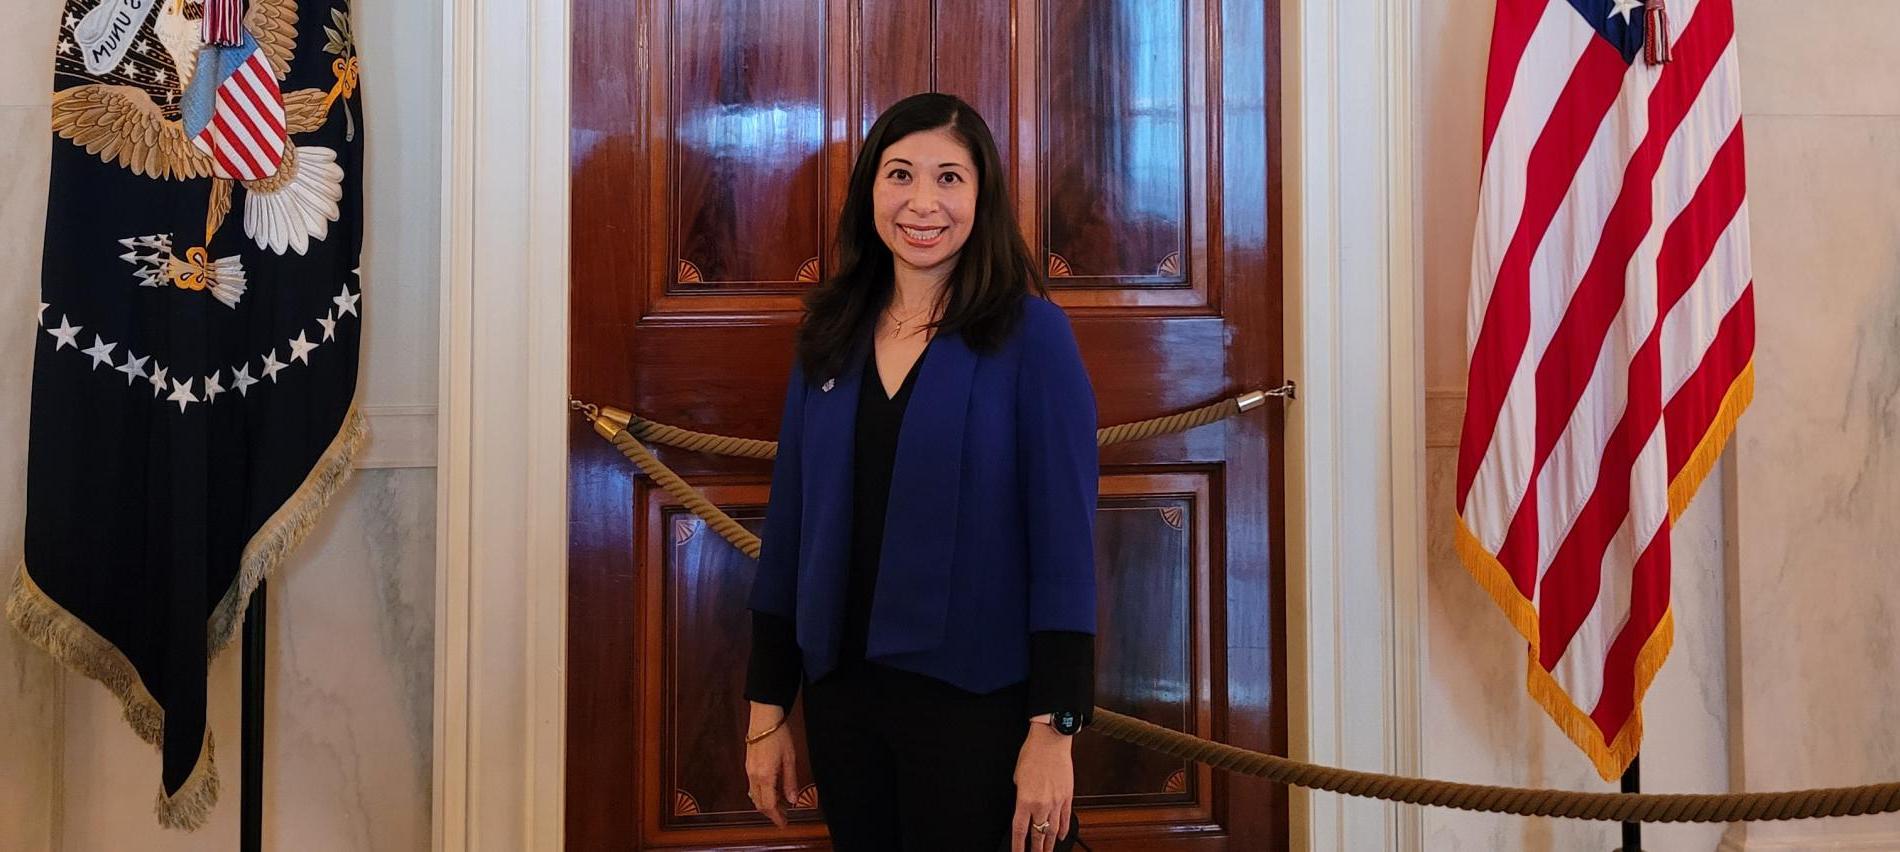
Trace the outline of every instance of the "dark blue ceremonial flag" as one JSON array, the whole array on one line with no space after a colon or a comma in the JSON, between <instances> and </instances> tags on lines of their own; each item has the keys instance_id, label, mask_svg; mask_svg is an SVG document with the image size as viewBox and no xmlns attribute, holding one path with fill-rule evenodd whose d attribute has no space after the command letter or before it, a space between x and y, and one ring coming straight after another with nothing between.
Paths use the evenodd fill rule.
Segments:
<instances>
[{"instance_id":1,"label":"dark blue ceremonial flag","mask_svg":"<svg viewBox=\"0 0 1900 852\"><path fill-rule=\"evenodd\" d=\"M32 395L25 556L8 597L7 616L26 637L117 695L134 730L164 755L158 816L167 827L197 828L217 799L218 786L206 716L207 662L231 640L253 588L294 548L347 475L365 433L355 401L362 311L360 275L362 149L356 56L346 0L247 0L239 45L206 44L199 0L68 0L55 49L54 140Z\"/></svg>"}]
</instances>

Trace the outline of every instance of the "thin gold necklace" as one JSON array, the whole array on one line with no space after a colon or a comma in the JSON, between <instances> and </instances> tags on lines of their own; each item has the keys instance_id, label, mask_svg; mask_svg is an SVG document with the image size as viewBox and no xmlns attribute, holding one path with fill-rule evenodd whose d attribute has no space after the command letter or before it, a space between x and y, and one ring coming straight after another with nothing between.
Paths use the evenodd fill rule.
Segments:
<instances>
[{"instance_id":1,"label":"thin gold necklace","mask_svg":"<svg viewBox=\"0 0 1900 852\"><path fill-rule=\"evenodd\" d=\"M929 313L931 306L926 307L913 312L900 319L890 307L886 307L885 314L890 319L893 326L893 336L903 336L905 325L917 317ZM915 333L914 328L911 333Z\"/></svg>"}]
</instances>

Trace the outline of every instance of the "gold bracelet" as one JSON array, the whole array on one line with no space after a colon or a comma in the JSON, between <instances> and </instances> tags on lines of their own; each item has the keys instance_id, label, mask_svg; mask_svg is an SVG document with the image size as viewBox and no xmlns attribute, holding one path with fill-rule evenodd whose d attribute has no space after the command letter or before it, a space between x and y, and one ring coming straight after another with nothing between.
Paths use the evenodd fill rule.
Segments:
<instances>
[{"instance_id":1,"label":"gold bracelet","mask_svg":"<svg viewBox=\"0 0 1900 852\"><path fill-rule=\"evenodd\" d=\"M785 723L788 717L782 717L779 721L764 731L756 735L748 735L745 740L745 745L749 746L757 743L779 730Z\"/></svg>"}]
</instances>

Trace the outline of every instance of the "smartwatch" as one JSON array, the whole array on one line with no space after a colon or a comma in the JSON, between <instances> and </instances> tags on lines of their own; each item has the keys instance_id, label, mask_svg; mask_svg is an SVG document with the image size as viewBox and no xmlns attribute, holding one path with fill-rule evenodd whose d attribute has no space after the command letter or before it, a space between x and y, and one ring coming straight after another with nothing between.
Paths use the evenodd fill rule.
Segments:
<instances>
[{"instance_id":1,"label":"smartwatch","mask_svg":"<svg viewBox=\"0 0 1900 852\"><path fill-rule=\"evenodd\" d=\"M1068 736L1072 736L1079 732L1086 722L1080 713L1069 710L1057 710L1051 712L1047 724L1059 733Z\"/></svg>"}]
</instances>

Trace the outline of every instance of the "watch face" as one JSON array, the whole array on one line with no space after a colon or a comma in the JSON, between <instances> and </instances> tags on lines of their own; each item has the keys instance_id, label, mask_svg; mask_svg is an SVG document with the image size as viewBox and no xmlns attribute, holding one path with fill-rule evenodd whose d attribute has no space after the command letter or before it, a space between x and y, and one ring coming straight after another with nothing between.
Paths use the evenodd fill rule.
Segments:
<instances>
[{"instance_id":1,"label":"watch face","mask_svg":"<svg viewBox=\"0 0 1900 852\"><path fill-rule=\"evenodd\" d=\"M1059 711L1052 713L1051 724L1060 733L1066 735L1075 735L1081 728L1080 715L1072 711Z\"/></svg>"}]
</instances>

